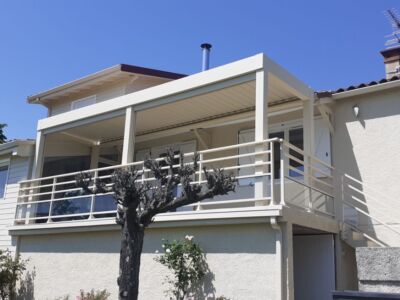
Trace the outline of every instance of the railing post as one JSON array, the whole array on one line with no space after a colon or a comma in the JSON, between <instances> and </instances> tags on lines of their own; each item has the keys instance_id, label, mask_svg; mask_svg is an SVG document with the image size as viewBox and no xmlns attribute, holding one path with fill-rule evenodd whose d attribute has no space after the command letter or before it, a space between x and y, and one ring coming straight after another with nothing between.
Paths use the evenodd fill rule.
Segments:
<instances>
[{"instance_id":1,"label":"railing post","mask_svg":"<svg viewBox=\"0 0 400 300\"><path fill-rule=\"evenodd\" d=\"M201 185L203 172L203 157L204 159L203 153L200 153L199 156L199 161L198 165L199 167L198 184ZM197 212L198 211L202 210L201 203L202 202L198 202L196 208Z\"/></svg>"},{"instance_id":2,"label":"railing post","mask_svg":"<svg viewBox=\"0 0 400 300\"><path fill-rule=\"evenodd\" d=\"M51 216L52 218L53 201L55 197L55 195L57 179L58 178L54 177L52 186L52 190L49 205L49 211L47 223L51 223L52 221Z\"/></svg>"},{"instance_id":3,"label":"railing post","mask_svg":"<svg viewBox=\"0 0 400 300\"><path fill-rule=\"evenodd\" d=\"M306 190L304 194L305 194L305 202L306 210L310 212L314 211L313 210L312 195L311 185L312 187L312 177L311 179L312 174L312 170L310 166L311 162L311 158L308 153L305 150L303 159L304 163L304 182Z\"/></svg>"},{"instance_id":4,"label":"railing post","mask_svg":"<svg viewBox=\"0 0 400 300\"><path fill-rule=\"evenodd\" d=\"M274 193L274 177L275 172L274 161L274 141L271 141L270 143L269 141L270 160L270 195L271 199L269 205L273 205L276 204ZM264 180L266 180L265 178Z\"/></svg>"},{"instance_id":5,"label":"railing post","mask_svg":"<svg viewBox=\"0 0 400 300\"><path fill-rule=\"evenodd\" d=\"M279 141L280 145L280 203L281 205L285 205L285 156L283 140L282 139Z\"/></svg>"},{"instance_id":6,"label":"railing post","mask_svg":"<svg viewBox=\"0 0 400 300\"><path fill-rule=\"evenodd\" d=\"M96 195L93 193L91 196L90 211L89 215L89 219L93 219L94 218L93 214L94 210L95 200ZM95 190L96 183L98 179L98 171L97 169L94 173L93 186L93 190Z\"/></svg>"}]
</instances>

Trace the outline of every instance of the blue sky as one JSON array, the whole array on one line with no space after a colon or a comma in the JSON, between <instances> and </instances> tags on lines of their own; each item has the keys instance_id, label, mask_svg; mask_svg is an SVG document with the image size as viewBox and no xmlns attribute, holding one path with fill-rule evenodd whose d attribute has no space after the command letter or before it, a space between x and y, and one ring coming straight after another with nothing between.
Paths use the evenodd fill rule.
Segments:
<instances>
[{"instance_id":1,"label":"blue sky","mask_svg":"<svg viewBox=\"0 0 400 300\"><path fill-rule=\"evenodd\" d=\"M0 4L0 62L1 110L0 123L7 123L6 135L10 138L34 138L37 120L46 116L46 110L39 106L26 104L27 96L53 87L118 63L125 63L191 74L199 71L201 66L200 44L205 41L212 43L211 66L216 66L262 52L282 65L316 90L331 89L384 77L384 67L379 51L383 49L386 35L392 31L383 13L384 9L400 7L400 2L393 0L342 0L328 1L314 0L290 1L254 0L238 1L206 0L196 1L170 0L166 1L110 0L2 0Z\"/></svg>"}]
</instances>

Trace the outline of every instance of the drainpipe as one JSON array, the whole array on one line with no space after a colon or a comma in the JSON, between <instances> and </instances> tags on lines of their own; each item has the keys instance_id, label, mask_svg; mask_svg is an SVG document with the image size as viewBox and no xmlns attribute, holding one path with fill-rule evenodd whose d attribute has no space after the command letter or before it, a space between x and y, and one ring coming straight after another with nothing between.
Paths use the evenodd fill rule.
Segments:
<instances>
[{"instance_id":1,"label":"drainpipe","mask_svg":"<svg viewBox=\"0 0 400 300\"><path fill-rule=\"evenodd\" d=\"M203 43L202 45L201 43L202 53L202 71L205 71L209 69L210 51L212 45L208 43Z\"/></svg>"},{"instance_id":2,"label":"drainpipe","mask_svg":"<svg viewBox=\"0 0 400 300\"><path fill-rule=\"evenodd\" d=\"M276 231L276 247L277 265L278 269L276 279L277 277L277 300L283 300L284 291L283 290L283 279L284 273L282 269L283 267L283 251L282 240L283 242L282 231L280 225L279 225L276 217L270 217L270 222L272 229Z\"/></svg>"}]
</instances>

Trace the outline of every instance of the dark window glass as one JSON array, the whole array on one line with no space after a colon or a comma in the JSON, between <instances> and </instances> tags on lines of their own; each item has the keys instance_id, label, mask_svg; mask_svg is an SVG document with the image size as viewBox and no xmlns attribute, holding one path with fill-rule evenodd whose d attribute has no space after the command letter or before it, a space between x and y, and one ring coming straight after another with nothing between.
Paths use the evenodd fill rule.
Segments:
<instances>
[{"instance_id":1,"label":"dark window glass","mask_svg":"<svg viewBox=\"0 0 400 300\"><path fill-rule=\"evenodd\" d=\"M0 167L0 198L4 198L5 188L7 182L8 166L2 166L4 167Z\"/></svg>"},{"instance_id":2,"label":"dark window glass","mask_svg":"<svg viewBox=\"0 0 400 300\"><path fill-rule=\"evenodd\" d=\"M280 149L280 144L278 143L274 143L274 178L276 179L280 178L280 156L281 158ZM279 138L283 139L284 137L284 132L278 132L274 133L269 134L269 138Z\"/></svg>"},{"instance_id":3,"label":"dark window glass","mask_svg":"<svg viewBox=\"0 0 400 300\"><path fill-rule=\"evenodd\" d=\"M303 149L303 130L302 128L299 128L295 129L291 129L289 132L289 143L290 143L297 147L301 149ZM304 171L304 166L298 162L290 158L289 162L290 166L295 168L301 171ZM302 161L303 161L303 155L294 150L290 149L289 154L298 159ZM303 175L293 170L289 170L289 175L293 177L296 177L301 176Z\"/></svg>"}]
</instances>

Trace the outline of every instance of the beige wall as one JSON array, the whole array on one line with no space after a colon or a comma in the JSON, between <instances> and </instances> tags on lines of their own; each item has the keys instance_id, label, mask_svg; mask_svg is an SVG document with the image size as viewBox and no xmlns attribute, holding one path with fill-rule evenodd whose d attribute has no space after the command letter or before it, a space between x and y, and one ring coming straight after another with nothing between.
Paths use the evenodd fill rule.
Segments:
<instances>
[{"instance_id":1,"label":"beige wall","mask_svg":"<svg viewBox=\"0 0 400 300\"><path fill-rule=\"evenodd\" d=\"M168 287L163 284L167 269L154 260L156 250L161 251L162 238L171 240L182 238L187 234L194 235L196 240L205 251L210 270L214 274L209 274L206 281L205 290L209 296L216 295L223 295L233 299L242 300L276 299L275 281L279 273L276 269L275 240L275 232L266 224L243 225L212 226L160 229L147 229L141 265L140 300L167 299L162 292ZM43 300L48 299L52 300L66 294L73 296L77 295L80 289L88 290L92 288L99 289L105 288L112 293L111 299L117 299L117 278L120 241L118 231L93 232L70 234L61 234L21 237L20 244L20 252L24 258L29 258L29 269L35 268L36 274L34 282L35 298Z\"/></svg>"},{"instance_id":2,"label":"beige wall","mask_svg":"<svg viewBox=\"0 0 400 300\"><path fill-rule=\"evenodd\" d=\"M51 116L66 112L71 110L71 102L87 97L94 95L96 95L96 101L97 103L112 99L120 96L134 92L167 82L169 79L145 76L141 76L132 81L131 81L129 77L121 80L115 83L109 84L105 86L98 88L86 89L84 92L74 93L73 96L69 96L55 102L49 105L49 116Z\"/></svg>"},{"instance_id":3,"label":"beige wall","mask_svg":"<svg viewBox=\"0 0 400 300\"><path fill-rule=\"evenodd\" d=\"M383 91L345 99L337 100L334 107L335 119L335 133L333 137L333 163L340 175L346 173L358 180L363 181L362 185L348 179L344 179L345 200L350 201L352 196L368 203L367 211L378 219L382 219L389 223L397 223L400 218L400 203L398 199L399 192L400 164L399 154L400 144L400 89L392 89L388 91ZM400 246L400 235L395 236L379 226L374 226L368 233L377 234L382 238L392 243L396 240L396 244ZM375 221L359 216L357 218L355 213L347 210L348 217L353 213L354 219L362 226L368 226ZM356 103L361 110L357 119L353 114L353 107ZM337 189L339 197L342 190L339 178ZM356 192L349 188L350 184L362 192Z\"/></svg>"}]
</instances>

